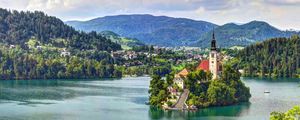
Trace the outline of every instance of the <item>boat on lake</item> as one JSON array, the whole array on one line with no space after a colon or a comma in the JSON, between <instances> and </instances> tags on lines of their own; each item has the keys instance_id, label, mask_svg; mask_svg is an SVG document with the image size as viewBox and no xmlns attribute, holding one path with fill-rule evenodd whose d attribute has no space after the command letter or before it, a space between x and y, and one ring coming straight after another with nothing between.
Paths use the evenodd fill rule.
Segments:
<instances>
[{"instance_id":1,"label":"boat on lake","mask_svg":"<svg viewBox=\"0 0 300 120\"><path fill-rule=\"evenodd\" d=\"M264 93L270 93L270 91L266 90L265 89Z\"/></svg>"}]
</instances>

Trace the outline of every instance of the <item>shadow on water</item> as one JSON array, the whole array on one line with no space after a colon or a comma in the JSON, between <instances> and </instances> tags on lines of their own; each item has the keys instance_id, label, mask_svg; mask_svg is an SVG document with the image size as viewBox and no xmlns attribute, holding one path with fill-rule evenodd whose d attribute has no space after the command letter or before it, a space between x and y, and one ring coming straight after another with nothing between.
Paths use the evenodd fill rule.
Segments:
<instances>
[{"instance_id":1,"label":"shadow on water","mask_svg":"<svg viewBox=\"0 0 300 120\"><path fill-rule=\"evenodd\" d=\"M249 109L251 104L249 103L243 103L235 105L220 107L212 107L208 108L200 109L197 111L176 111L164 110L154 107L150 107L149 112L149 117L154 120L157 119L185 119L183 120L192 119L198 119L208 117L223 116L228 117L232 117L239 116L244 113L247 113Z\"/></svg>"}]
</instances>

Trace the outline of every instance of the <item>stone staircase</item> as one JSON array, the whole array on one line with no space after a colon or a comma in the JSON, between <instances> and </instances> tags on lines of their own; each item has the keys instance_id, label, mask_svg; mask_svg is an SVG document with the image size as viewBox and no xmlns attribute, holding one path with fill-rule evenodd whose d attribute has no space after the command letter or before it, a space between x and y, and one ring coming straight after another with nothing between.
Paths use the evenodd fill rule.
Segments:
<instances>
[{"instance_id":1,"label":"stone staircase","mask_svg":"<svg viewBox=\"0 0 300 120\"><path fill-rule=\"evenodd\" d=\"M183 110L187 108L187 107L186 103L185 103L187 99L189 94L189 90L188 89L184 89L183 93L180 95L180 97L175 105L174 105L173 109Z\"/></svg>"}]
</instances>

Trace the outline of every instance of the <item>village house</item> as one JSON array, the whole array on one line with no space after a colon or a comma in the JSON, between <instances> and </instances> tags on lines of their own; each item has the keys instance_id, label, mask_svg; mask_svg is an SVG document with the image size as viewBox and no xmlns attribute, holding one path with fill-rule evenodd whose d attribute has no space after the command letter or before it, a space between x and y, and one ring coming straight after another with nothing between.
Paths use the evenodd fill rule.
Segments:
<instances>
[{"instance_id":1,"label":"village house","mask_svg":"<svg viewBox=\"0 0 300 120\"><path fill-rule=\"evenodd\" d=\"M186 68L184 69L178 73L176 74L175 74L174 78L174 82L177 86L178 85L179 88L184 89L185 85L184 87L184 80L187 76L189 72L189 70L187 70Z\"/></svg>"},{"instance_id":2,"label":"village house","mask_svg":"<svg viewBox=\"0 0 300 120\"><path fill-rule=\"evenodd\" d=\"M72 54L69 52L64 48L60 55L62 57L70 56Z\"/></svg>"},{"instance_id":3,"label":"village house","mask_svg":"<svg viewBox=\"0 0 300 120\"><path fill-rule=\"evenodd\" d=\"M10 45L9 48L12 49L16 47L15 45Z\"/></svg>"},{"instance_id":4,"label":"village house","mask_svg":"<svg viewBox=\"0 0 300 120\"><path fill-rule=\"evenodd\" d=\"M42 51L43 47L42 49L42 46L38 46L35 48L39 51Z\"/></svg>"}]
</instances>

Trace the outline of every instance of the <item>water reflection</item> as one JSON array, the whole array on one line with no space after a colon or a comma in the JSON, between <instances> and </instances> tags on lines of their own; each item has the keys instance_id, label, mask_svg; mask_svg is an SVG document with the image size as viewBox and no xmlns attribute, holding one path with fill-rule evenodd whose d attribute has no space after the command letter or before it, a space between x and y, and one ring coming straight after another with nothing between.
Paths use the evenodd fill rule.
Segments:
<instances>
[{"instance_id":1,"label":"water reflection","mask_svg":"<svg viewBox=\"0 0 300 120\"><path fill-rule=\"evenodd\" d=\"M238 105L219 107L213 107L209 108L201 109L197 111L175 111L165 110L167 111L154 107L150 107L149 112L149 117L152 119L193 119L197 119L201 118L210 117L215 116L213 117L220 116L229 116L227 117L239 116L243 114L248 112L251 104L249 103L243 103Z\"/></svg>"}]
</instances>

